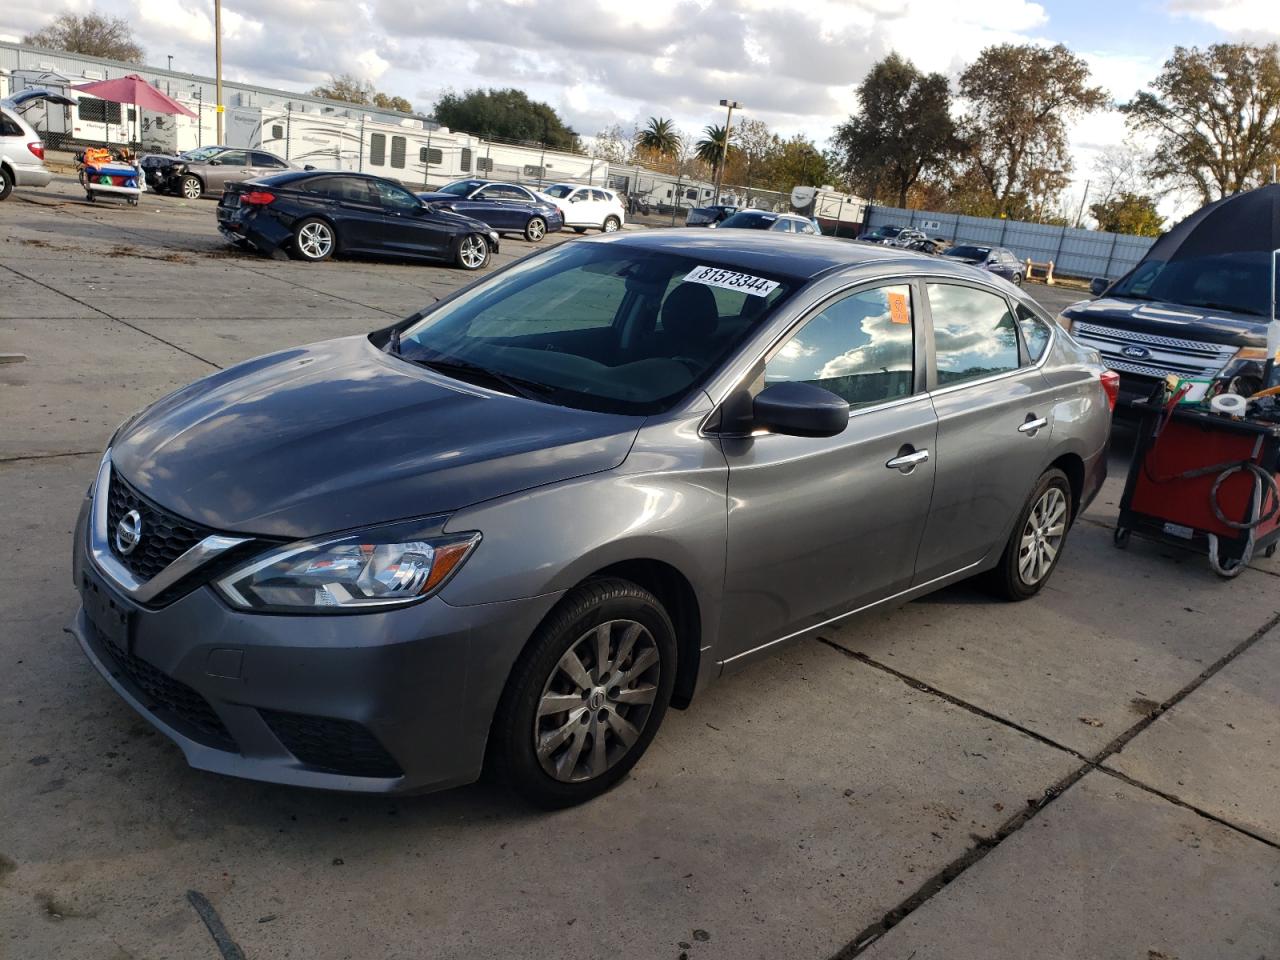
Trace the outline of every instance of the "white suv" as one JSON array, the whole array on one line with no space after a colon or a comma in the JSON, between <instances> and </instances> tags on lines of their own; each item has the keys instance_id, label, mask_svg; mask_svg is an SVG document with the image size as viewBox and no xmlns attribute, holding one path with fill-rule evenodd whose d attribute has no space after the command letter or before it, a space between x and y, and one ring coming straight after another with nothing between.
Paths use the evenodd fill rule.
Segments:
<instances>
[{"instance_id":1,"label":"white suv","mask_svg":"<svg viewBox=\"0 0 1280 960\"><path fill-rule=\"evenodd\" d=\"M0 202L7 198L15 185L41 187L46 186L53 177L44 162L44 146L39 135L22 116L22 108L43 100L65 105L74 103L68 97L43 89L27 89L14 94L9 98L0 100Z\"/></svg>"},{"instance_id":2,"label":"white suv","mask_svg":"<svg viewBox=\"0 0 1280 960\"><path fill-rule=\"evenodd\" d=\"M581 234L591 227L608 233L620 230L625 222L625 212L621 199L611 190L599 187L560 183L550 186L539 192L541 196L558 207L564 216L566 226Z\"/></svg>"}]
</instances>

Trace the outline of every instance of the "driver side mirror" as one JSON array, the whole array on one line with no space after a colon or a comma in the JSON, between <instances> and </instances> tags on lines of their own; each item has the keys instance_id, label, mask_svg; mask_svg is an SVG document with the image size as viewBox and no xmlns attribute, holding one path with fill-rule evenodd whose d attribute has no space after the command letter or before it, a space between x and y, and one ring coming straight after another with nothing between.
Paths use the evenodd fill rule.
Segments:
<instances>
[{"instance_id":1,"label":"driver side mirror","mask_svg":"<svg viewBox=\"0 0 1280 960\"><path fill-rule=\"evenodd\" d=\"M217 166L221 165L222 161L216 159L212 159L208 161L210 166Z\"/></svg>"},{"instance_id":2,"label":"driver side mirror","mask_svg":"<svg viewBox=\"0 0 1280 960\"><path fill-rule=\"evenodd\" d=\"M303 167L304 171L313 171L317 168L308 164Z\"/></svg>"},{"instance_id":3,"label":"driver side mirror","mask_svg":"<svg viewBox=\"0 0 1280 960\"><path fill-rule=\"evenodd\" d=\"M1101 296L1109 285L1109 281L1105 278L1093 278L1090 283L1090 293L1094 296Z\"/></svg>"},{"instance_id":4,"label":"driver side mirror","mask_svg":"<svg viewBox=\"0 0 1280 960\"><path fill-rule=\"evenodd\" d=\"M821 437L835 436L847 428L849 417L849 405L845 400L830 391L806 382L786 381L768 386L753 399L753 427L766 429L773 433L792 436Z\"/></svg>"}]
</instances>

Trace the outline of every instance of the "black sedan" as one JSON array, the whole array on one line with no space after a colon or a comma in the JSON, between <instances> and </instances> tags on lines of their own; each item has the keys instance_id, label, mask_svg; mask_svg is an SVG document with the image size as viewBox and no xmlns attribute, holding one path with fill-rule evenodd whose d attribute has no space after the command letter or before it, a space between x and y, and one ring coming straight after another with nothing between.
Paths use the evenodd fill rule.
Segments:
<instances>
[{"instance_id":1,"label":"black sedan","mask_svg":"<svg viewBox=\"0 0 1280 960\"><path fill-rule=\"evenodd\" d=\"M686 226L711 226L719 224L739 211L737 206L719 204L693 208L688 211L686 222Z\"/></svg>"},{"instance_id":2,"label":"black sedan","mask_svg":"<svg viewBox=\"0 0 1280 960\"><path fill-rule=\"evenodd\" d=\"M536 196L528 189L520 185L479 179L465 179L449 183L438 191L416 194L420 199L437 205L437 209L452 209L458 213L485 223L500 233L518 233L531 242L539 241L549 232L558 232L564 225L563 215L557 206Z\"/></svg>"},{"instance_id":3,"label":"black sedan","mask_svg":"<svg viewBox=\"0 0 1280 960\"><path fill-rule=\"evenodd\" d=\"M319 262L336 253L386 254L452 262L466 270L479 270L498 249L498 235L484 223L422 201L395 181L358 173L319 171L288 173L227 185L216 211L220 231L231 241L282 258L290 253L302 260Z\"/></svg>"},{"instance_id":4,"label":"black sedan","mask_svg":"<svg viewBox=\"0 0 1280 960\"><path fill-rule=\"evenodd\" d=\"M1021 286L1025 277L1025 264L1008 248L971 244L960 244L951 247L944 252L944 258L955 261L968 263L1003 277L1016 285Z\"/></svg>"}]
</instances>

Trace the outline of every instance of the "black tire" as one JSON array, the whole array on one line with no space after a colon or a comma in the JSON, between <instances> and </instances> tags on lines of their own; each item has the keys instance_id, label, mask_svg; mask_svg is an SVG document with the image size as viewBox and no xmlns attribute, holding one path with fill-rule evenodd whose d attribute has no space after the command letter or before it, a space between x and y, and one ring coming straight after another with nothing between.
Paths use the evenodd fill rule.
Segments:
<instances>
[{"instance_id":1,"label":"black tire","mask_svg":"<svg viewBox=\"0 0 1280 960\"><path fill-rule=\"evenodd\" d=\"M181 179L178 192L184 198L190 200L196 200L202 198L204 191L204 186L199 177L189 174L185 174Z\"/></svg>"},{"instance_id":2,"label":"black tire","mask_svg":"<svg viewBox=\"0 0 1280 960\"><path fill-rule=\"evenodd\" d=\"M535 216L530 218L526 225L524 232L524 238L530 242L539 242L544 238L547 230L545 219Z\"/></svg>"},{"instance_id":3,"label":"black tire","mask_svg":"<svg viewBox=\"0 0 1280 960\"><path fill-rule=\"evenodd\" d=\"M1120 549L1127 549L1130 543L1131 533L1130 529L1122 527L1117 527L1113 532L1113 544Z\"/></svg>"},{"instance_id":4,"label":"black tire","mask_svg":"<svg viewBox=\"0 0 1280 960\"><path fill-rule=\"evenodd\" d=\"M1021 273L1017 273L1013 276L1012 281L1014 285L1020 287L1023 285L1024 279L1023 275Z\"/></svg>"},{"instance_id":5,"label":"black tire","mask_svg":"<svg viewBox=\"0 0 1280 960\"><path fill-rule=\"evenodd\" d=\"M584 234L587 228L583 227L573 227L574 232L578 234Z\"/></svg>"},{"instance_id":6,"label":"black tire","mask_svg":"<svg viewBox=\"0 0 1280 960\"><path fill-rule=\"evenodd\" d=\"M602 232L607 233L617 232L621 227L621 223L618 217L610 215L606 217L602 225Z\"/></svg>"},{"instance_id":7,"label":"black tire","mask_svg":"<svg viewBox=\"0 0 1280 960\"><path fill-rule=\"evenodd\" d=\"M997 566L986 575L987 586L998 596L1011 601L1025 600L1037 594L1049 580L1061 557L1073 516L1073 507L1071 486L1065 474L1055 467L1042 474L1021 511ZM1053 556L1043 567L1033 557L1031 565L1034 575L1029 582L1024 563L1029 555L1022 542L1032 528L1032 516L1043 499L1057 503L1050 491L1056 491L1062 506L1061 532L1053 545ZM1038 539L1031 537L1031 551L1035 551L1038 544L1053 539L1043 536Z\"/></svg>"},{"instance_id":8,"label":"black tire","mask_svg":"<svg viewBox=\"0 0 1280 960\"><path fill-rule=\"evenodd\" d=\"M468 271L475 271L481 269L489 263L491 253L487 239L482 234L468 234L459 241L455 256L455 263L461 268Z\"/></svg>"},{"instance_id":9,"label":"black tire","mask_svg":"<svg viewBox=\"0 0 1280 960\"><path fill-rule=\"evenodd\" d=\"M12 176L7 168L0 167L0 201L7 199L10 195L12 191L14 183Z\"/></svg>"},{"instance_id":10,"label":"black tire","mask_svg":"<svg viewBox=\"0 0 1280 960\"><path fill-rule=\"evenodd\" d=\"M299 221L295 224L293 232L293 251L298 258L308 262L321 262L328 259L338 248L338 235L336 229L326 220L316 217L309 217Z\"/></svg>"},{"instance_id":11,"label":"black tire","mask_svg":"<svg viewBox=\"0 0 1280 960\"><path fill-rule=\"evenodd\" d=\"M678 651L674 629L666 610L650 592L629 581L613 578L588 581L569 592L535 632L514 666L498 706L491 731L489 757L493 773L527 801L545 809L578 805L602 794L622 780L644 753L662 722L674 685ZM617 656L626 633L638 626L637 637L617 661L608 663L602 677L597 658L576 661L591 683L607 684L646 662L644 695L654 698L643 706L638 735L629 746L616 734L613 723L616 716L639 718L639 714L619 699L618 687L581 687L578 694L560 667L570 651L595 642L596 631L604 625L607 637L616 636L618 641L606 640L606 655ZM563 697L575 705L561 713L538 713L544 697ZM535 737L553 740L555 731L573 730L540 760ZM594 774L596 731L600 731L602 773ZM548 771L544 764L566 770L569 779L580 769L586 776L565 780ZM652 677L652 651L656 651L657 677ZM556 683L569 686L569 693L557 693ZM644 661L632 656L631 651L643 651ZM607 759L606 750L614 751L614 759Z\"/></svg>"}]
</instances>

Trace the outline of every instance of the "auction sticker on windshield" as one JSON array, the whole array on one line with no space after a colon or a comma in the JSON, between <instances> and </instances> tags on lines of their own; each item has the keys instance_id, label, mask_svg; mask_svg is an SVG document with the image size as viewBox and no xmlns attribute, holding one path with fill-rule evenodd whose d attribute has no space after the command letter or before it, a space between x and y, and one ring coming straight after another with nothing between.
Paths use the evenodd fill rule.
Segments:
<instances>
[{"instance_id":1,"label":"auction sticker on windshield","mask_svg":"<svg viewBox=\"0 0 1280 960\"><path fill-rule=\"evenodd\" d=\"M691 282L738 291L751 295L765 297L777 287L780 283L755 276L707 266L697 266L684 278L684 282Z\"/></svg>"}]
</instances>

